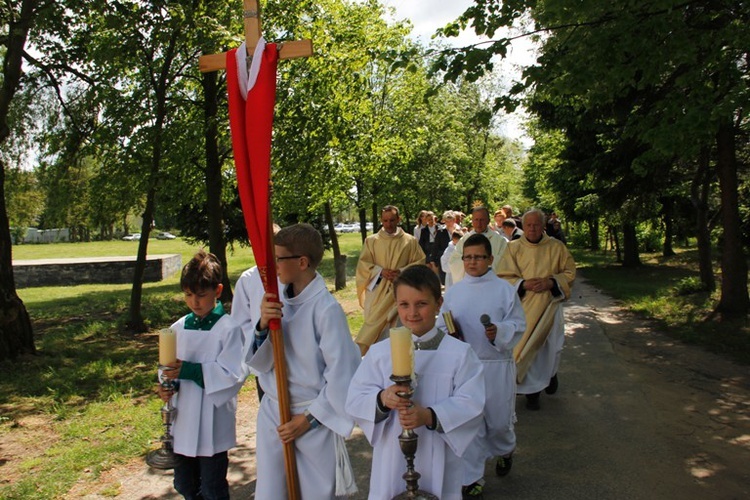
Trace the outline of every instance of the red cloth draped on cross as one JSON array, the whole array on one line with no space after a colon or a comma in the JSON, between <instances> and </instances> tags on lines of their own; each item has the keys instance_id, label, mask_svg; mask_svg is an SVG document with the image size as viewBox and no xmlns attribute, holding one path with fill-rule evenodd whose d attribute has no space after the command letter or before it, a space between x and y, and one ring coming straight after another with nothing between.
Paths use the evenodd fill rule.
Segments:
<instances>
[{"instance_id":1,"label":"red cloth draped on cross","mask_svg":"<svg viewBox=\"0 0 750 500\"><path fill-rule=\"evenodd\" d=\"M272 222L270 200L270 162L278 53L276 44L266 44L261 40L256 50L250 74L246 80L238 68L238 62L244 70L244 45L227 53L227 74L229 113L238 187L243 213L254 256L266 291L278 295L278 290L272 236ZM280 329L279 320L273 320L269 329ZM243 96L245 86L249 87L247 93Z\"/></svg>"}]
</instances>

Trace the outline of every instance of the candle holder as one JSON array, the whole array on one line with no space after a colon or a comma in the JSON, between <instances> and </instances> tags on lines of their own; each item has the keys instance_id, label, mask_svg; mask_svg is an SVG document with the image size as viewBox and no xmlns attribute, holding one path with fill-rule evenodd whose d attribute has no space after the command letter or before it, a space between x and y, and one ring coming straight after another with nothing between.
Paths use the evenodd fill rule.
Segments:
<instances>
[{"instance_id":1,"label":"candle holder","mask_svg":"<svg viewBox=\"0 0 750 500\"><path fill-rule=\"evenodd\" d=\"M424 500L438 500L437 497L425 491L419 490L418 481L422 475L414 469L414 459L417 451L418 443L418 435L412 430L403 429L398 438L401 450L405 457L407 464L407 470L402 476L406 483L406 490L395 497L393 500L413 499ZM411 376L403 376L391 375L390 379L397 385L404 389L396 394L400 397L411 400L414 392Z\"/></svg>"},{"instance_id":2,"label":"candle holder","mask_svg":"<svg viewBox=\"0 0 750 500\"><path fill-rule=\"evenodd\" d=\"M171 433L171 427L178 410L173 406L171 398L162 406L160 410L164 427L164 434L159 438L163 446L159 449L147 453L146 462L150 467L158 469L172 469L179 463L179 458L174 454L173 447L173 439ZM174 381L160 377L160 383L162 388L170 391L174 391L175 385ZM159 368L162 372L170 367L159 365Z\"/></svg>"}]
</instances>

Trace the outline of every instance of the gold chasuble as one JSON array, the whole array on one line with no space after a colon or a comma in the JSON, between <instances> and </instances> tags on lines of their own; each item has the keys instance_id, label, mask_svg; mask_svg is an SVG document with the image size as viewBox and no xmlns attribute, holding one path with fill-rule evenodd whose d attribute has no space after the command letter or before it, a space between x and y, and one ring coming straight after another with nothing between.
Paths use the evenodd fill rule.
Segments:
<instances>
[{"instance_id":1,"label":"gold chasuble","mask_svg":"<svg viewBox=\"0 0 750 500\"><path fill-rule=\"evenodd\" d=\"M571 289L576 273L575 263L566 246L560 241L544 234L539 242L535 244L528 241L525 236L509 243L497 271L499 277L503 278L518 288L518 281L536 278L553 278L562 294L555 297L550 289L539 293L526 290L521 299L526 318L526 329L521 340L514 349L514 355L517 365L517 380L522 382L537 353L545 343L554 325L559 304L570 297Z\"/></svg>"},{"instance_id":2,"label":"gold chasuble","mask_svg":"<svg viewBox=\"0 0 750 500\"><path fill-rule=\"evenodd\" d=\"M355 339L364 355L371 345L377 341L385 328L395 318L396 312L392 283L379 275L382 269L395 269L402 270L409 266L417 264L425 264L425 255L416 239L405 232L399 227L395 234L391 235L381 228L379 232L366 238L357 266L356 275L357 292L360 306L364 308L364 323Z\"/></svg>"}]
</instances>

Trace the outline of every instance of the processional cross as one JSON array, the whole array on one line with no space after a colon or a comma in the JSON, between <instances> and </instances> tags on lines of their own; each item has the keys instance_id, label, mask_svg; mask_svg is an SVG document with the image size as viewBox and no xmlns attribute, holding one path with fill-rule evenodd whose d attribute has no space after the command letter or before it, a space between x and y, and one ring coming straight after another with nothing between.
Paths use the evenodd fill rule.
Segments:
<instances>
[{"instance_id":1,"label":"processional cross","mask_svg":"<svg viewBox=\"0 0 750 500\"><path fill-rule=\"evenodd\" d=\"M238 68L237 60L245 59L244 55L237 54L234 50L227 53L200 56L199 67L201 72L210 72L226 68L228 74L227 83L229 95L230 121L238 184L243 212L255 258L266 292L274 293L279 296L276 274L273 240L272 213L270 203L270 152L275 92L276 59L288 59L312 56L312 40L288 41L278 45L272 44L258 46L262 39L260 10L258 0L243 0L245 41L247 56L247 67ZM272 320L269 326L275 369L280 418L282 424L291 421L291 416L283 338L280 320ZM301 498L293 442L284 444L284 451L288 498L294 500ZM251 60L254 70L248 75Z\"/></svg>"}]
</instances>

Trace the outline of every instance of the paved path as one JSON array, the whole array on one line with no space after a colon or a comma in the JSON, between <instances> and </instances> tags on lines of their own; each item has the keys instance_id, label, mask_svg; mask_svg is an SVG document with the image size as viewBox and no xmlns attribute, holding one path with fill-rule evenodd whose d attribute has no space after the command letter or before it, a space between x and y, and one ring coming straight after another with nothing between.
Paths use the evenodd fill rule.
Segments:
<instances>
[{"instance_id":1,"label":"paved path","mask_svg":"<svg viewBox=\"0 0 750 500\"><path fill-rule=\"evenodd\" d=\"M566 305L567 339L560 371L560 389L555 396L542 395L541 412L526 411L523 397L518 397L517 449L511 474L502 479L494 476L494 465L488 463L484 498L545 499L727 499L750 499L750 371L696 348L677 344L652 330L652 325L620 310L613 301L581 280L575 286L573 299ZM254 392L243 394L239 433L242 444L232 452L230 479L234 498L253 498L255 474L254 459ZM111 474L102 480L121 482L119 498L178 499L171 487L171 473L151 471L139 462ZM371 451L360 431L348 442L361 493L354 498L366 499Z\"/></svg>"}]
</instances>

